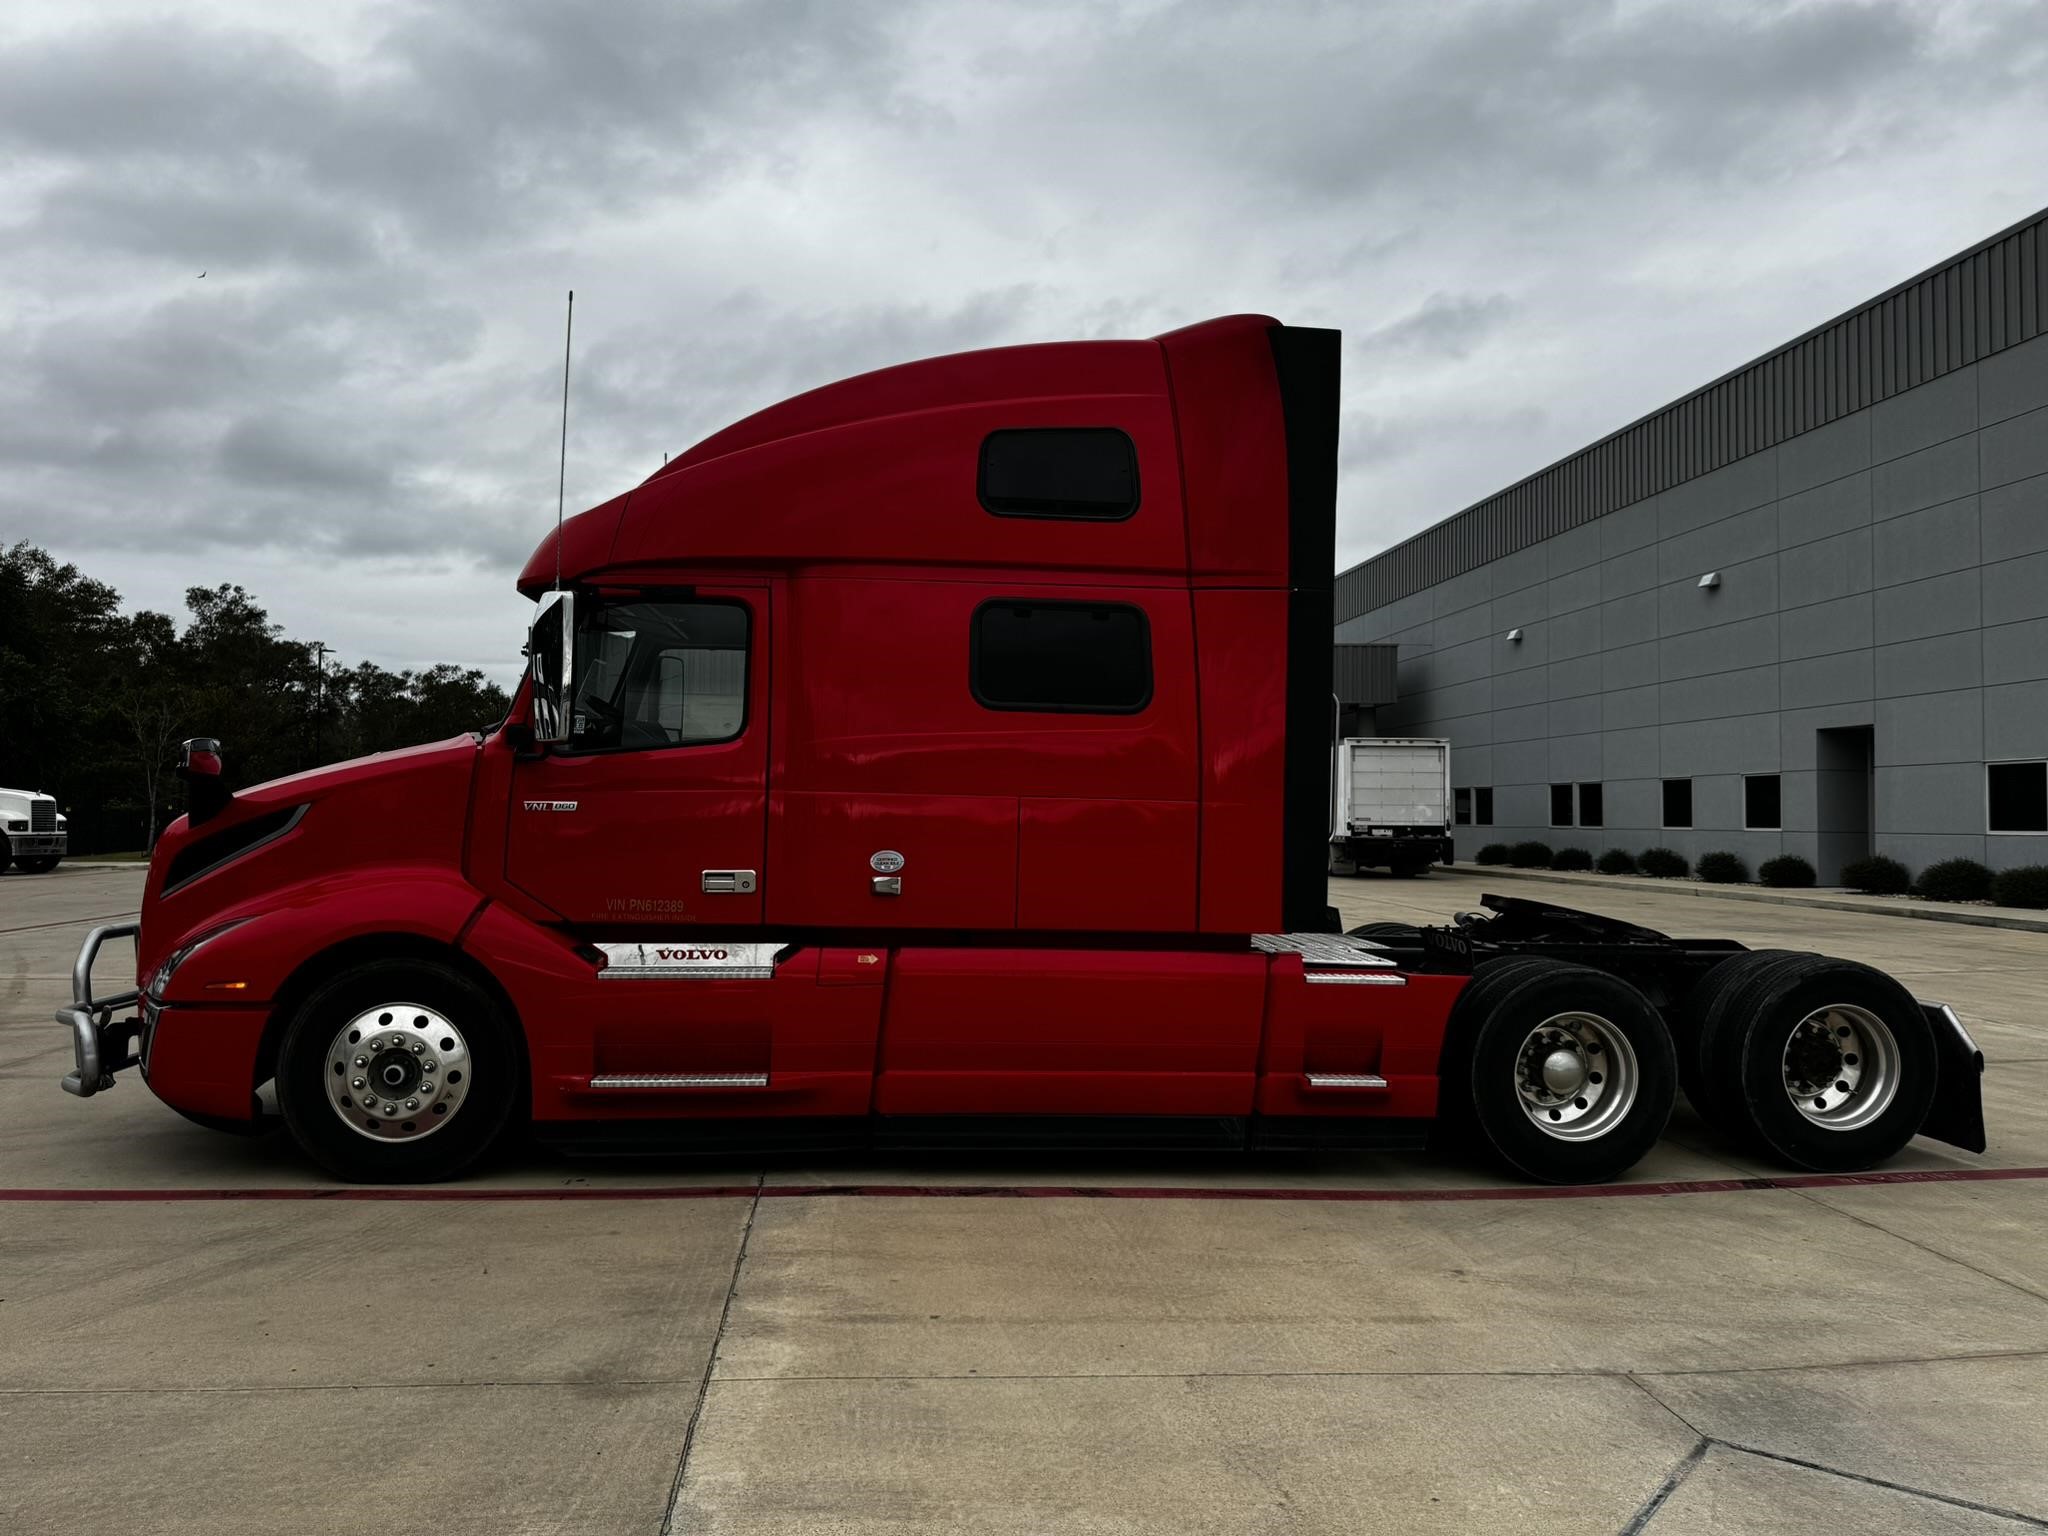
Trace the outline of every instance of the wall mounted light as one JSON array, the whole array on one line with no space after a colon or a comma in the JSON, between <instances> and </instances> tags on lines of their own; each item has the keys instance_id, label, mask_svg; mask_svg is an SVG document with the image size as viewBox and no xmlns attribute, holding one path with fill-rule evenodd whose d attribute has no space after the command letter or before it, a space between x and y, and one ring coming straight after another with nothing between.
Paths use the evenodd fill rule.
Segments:
<instances>
[{"instance_id":1,"label":"wall mounted light","mask_svg":"<svg viewBox=\"0 0 2048 1536\"><path fill-rule=\"evenodd\" d=\"M1507 633L1506 638L1510 643L1520 643L1522 639L1522 630L1519 628L1514 628Z\"/></svg>"},{"instance_id":2,"label":"wall mounted light","mask_svg":"<svg viewBox=\"0 0 2048 1536\"><path fill-rule=\"evenodd\" d=\"M1717 589L1720 584L1720 574L1716 572L1708 572L1699 579L1698 588L1704 590L1710 590Z\"/></svg>"}]
</instances>

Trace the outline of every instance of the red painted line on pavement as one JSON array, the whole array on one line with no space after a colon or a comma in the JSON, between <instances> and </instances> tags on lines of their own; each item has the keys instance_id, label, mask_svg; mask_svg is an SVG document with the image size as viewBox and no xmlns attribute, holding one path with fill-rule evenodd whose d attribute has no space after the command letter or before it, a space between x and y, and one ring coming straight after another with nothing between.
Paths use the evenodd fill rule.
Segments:
<instances>
[{"instance_id":1,"label":"red painted line on pavement","mask_svg":"<svg viewBox=\"0 0 2048 1536\"><path fill-rule=\"evenodd\" d=\"M1579 1186L1518 1186L1422 1189L1037 1185L856 1184L507 1188L332 1186L294 1188L0 1189L0 1203L121 1203L297 1201L516 1202L575 1200L656 1201L767 1198L954 1198L1297 1201L1352 1203L1437 1203L1667 1196L1917 1184L1973 1183L2048 1179L2048 1167L1950 1169L1839 1174L1803 1174Z\"/></svg>"}]
</instances>

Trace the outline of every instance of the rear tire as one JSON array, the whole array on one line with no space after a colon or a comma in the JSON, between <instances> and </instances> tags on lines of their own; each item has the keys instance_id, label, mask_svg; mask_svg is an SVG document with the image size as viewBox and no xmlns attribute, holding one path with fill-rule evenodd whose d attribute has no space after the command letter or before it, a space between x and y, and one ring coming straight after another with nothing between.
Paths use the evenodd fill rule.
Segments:
<instances>
[{"instance_id":1,"label":"rear tire","mask_svg":"<svg viewBox=\"0 0 2048 1536\"><path fill-rule=\"evenodd\" d=\"M1629 983L1589 968L1541 958L1494 961L1480 968L1457 1006L1446 1048L1444 1084L1460 1090L1452 1115L1477 1132L1498 1159L1518 1174L1545 1183L1597 1183L1612 1179L1637 1163L1661 1137L1675 1099L1678 1076L1671 1036L1651 1002Z\"/></svg>"},{"instance_id":2,"label":"rear tire","mask_svg":"<svg viewBox=\"0 0 2048 1536\"><path fill-rule=\"evenodd\" d=\"M526 1064L516 1025L479 985L450 966L419 960L382 960L351 967L323 986L299 1009L284 1033L276 1077L278 1104L295 1141L324 1169L352 1183L433 1182L456 1176L484 1156L503 1133L518 1102Z\"/></svg>"},{"instance_id":3,"label":"rear tire","mask_svg":"<svg viewBox=\"0 0 2048 1536\"><path fill-rule=\"evenodd\" d=\"M1869 966L1819 955L1793 953L1774 958L1723 989L1714 1001L1699 1043L1704 1091L1717 1129L1798 1168L1822 1173L1864 1170L1895 1155L1917 1133L1934 1098L1939 1067L1935 1040L1917 1003L1899 982Z\"/></svg>"},{"instance_id":4,"label":"rear tire","mask_svg":"<svg viewBox=\"0 0 2048 1536\"><path fill-rule=\"evenodd\" d=\"M1706 1068L1709 1034L1720 1026L1724 1010L1723 999L1736 987L1778 962L1800 953L1778 949L1738 952L1710 969L1685 997L1679 1010L1677 1044L1680 1082L1689 1102L1709 1126L1720 1126L1725 1112L1715 1097L1713 1078Z\"/></svg>"}]
</instances>

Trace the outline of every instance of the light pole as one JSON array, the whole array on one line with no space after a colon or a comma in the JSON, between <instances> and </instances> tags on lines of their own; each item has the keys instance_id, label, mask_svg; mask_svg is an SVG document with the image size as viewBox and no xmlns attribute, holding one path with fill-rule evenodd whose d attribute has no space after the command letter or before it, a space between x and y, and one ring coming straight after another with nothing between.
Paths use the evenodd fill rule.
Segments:
<instances>
[{"instance_id":1,"label":"light pole","mask_svg":"<svg viewBox=\"0 0 2048 1536\"><path fill-rule=\"evenodd\" d=\"M315 652L317 684L316 691L316 705L313 726L313 755L318 759L321 722L321 717L324 712L324 657L331 649L323 642L315 642L312 647Z\"/></svg>"}]
</instances>

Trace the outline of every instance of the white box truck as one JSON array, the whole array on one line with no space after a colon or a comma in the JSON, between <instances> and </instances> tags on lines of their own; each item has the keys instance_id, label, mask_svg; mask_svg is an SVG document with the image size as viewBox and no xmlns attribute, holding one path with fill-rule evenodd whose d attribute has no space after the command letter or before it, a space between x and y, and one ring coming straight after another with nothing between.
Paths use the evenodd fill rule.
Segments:
<instances>
[{"instance_id":1,"label":"white box truck","mask_svg":"<svg viewBox=\"0 0 2048 1536\"><path fill-rule=\"evenodd\" d=\"M0 788L0 873L13 863L26 873L45 873L55 868L68 851L68 820L58 812L56 799L35 792Z\"/></svg>"},{"instance_id":2,"label":"white box truck","mask_svg":"<svg viewBox=\"0 0 2048 1536\"><path fill-rule=\"evenodd\" d=\"M1453 862L1449 742L1441 738L1344 738L1338 743L1334 779L1335 790L1330 845L1331 873L1352 874L1365 867L1383 867L1400 876L1422 875L1432 864Z\"/></svg>"}]
</instances>

